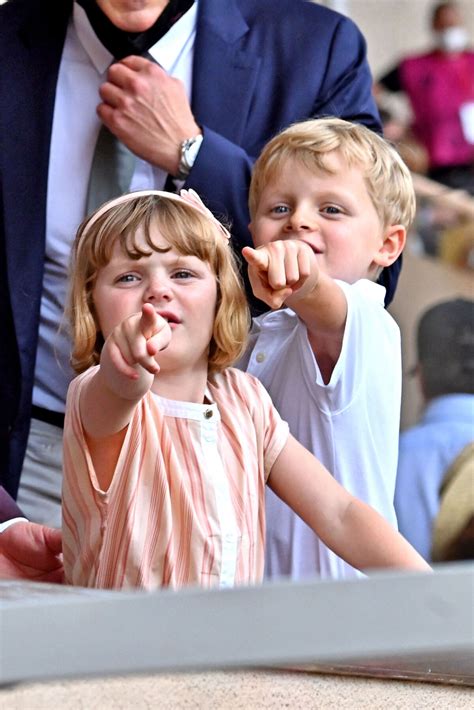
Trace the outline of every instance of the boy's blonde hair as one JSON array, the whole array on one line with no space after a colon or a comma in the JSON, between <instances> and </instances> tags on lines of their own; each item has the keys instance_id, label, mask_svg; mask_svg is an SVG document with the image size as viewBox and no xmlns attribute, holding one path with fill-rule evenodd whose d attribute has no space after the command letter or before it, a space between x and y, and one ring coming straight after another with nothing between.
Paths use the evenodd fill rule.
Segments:
<instances>
[{"instance_id":1,"label":"boy's blonde hair","mask_svg":"<svg viewBox=\"0 0 474 710\"><path fill-rule=\"evenodd\" d=\"M155 246L151 232L154 227L158 227L162 235L177 252L183 255L192 255L209 264L217 280L217 300L213 333L209 350L209 375L221 371L235 361L245 349L250 320L247 302L238 267L229 242L220 231L217 224L196 209L175 196L168 198L154 194L147 194L134 197L132 192L124 201L114 201L109 209L102 207L83 221L79 228L73 248L68 313L73 343L71 362L75 371L79 373L98 363L104 342L93 303L93 291L99 270L108 264L116 241L130 258L137 259L151 255L152 251L162 251ZM138 248L136 234L141 227L150 250Z\"/></svg>"},{"instance_id":2,"label":"boy's blonde hair","mask_svg":"<svg viewBox=\"0 0 474 710\"><path fill-rule=\"evenodd\" d=\"M325 156L335 150L339 153L350 167L359 165L363 171L368 192L384 228L401 223L407 230L415 217L416 201L412 180L409 170L394 147L380 136L362 125L335 118L322 118L309 120L293 124L281 132L266 144L256 162L253 170L249 196L249 207L252 220L256 214L263 189L272 180L287 160L293 159L299 161L309 170L319 169L330 173Z\"/></svg>"}]
</instances>

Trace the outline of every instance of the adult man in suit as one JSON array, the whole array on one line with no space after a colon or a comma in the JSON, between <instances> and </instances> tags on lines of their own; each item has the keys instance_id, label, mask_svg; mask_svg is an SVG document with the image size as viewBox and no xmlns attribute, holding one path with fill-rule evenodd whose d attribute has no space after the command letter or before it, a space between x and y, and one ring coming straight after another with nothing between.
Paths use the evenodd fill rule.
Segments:
<instances>
[{"instance_id":1,"label":"adult man in suit","mask_svg":"<svg viewBox=\"0 0 474 710\"><path fill-rule=\"evenodd\" d=\"M86 212L87 181L97 134L102 122L139 158L130 188L183 186L197 190L216 214L231 218L236 250L249 243L247 190L252 164L265 142L286 124L310 116L334 114L379 129L378 116L371 95L371 79L366 60L364 40L351 20L315 4L298 0L143 0L139 3L128 0L10 0L0 8L0 60L3 70L0 85L0 190L2 210L0 228L0 318L3 328L0 346L1 386L0 429L0 482L16 497L30 428L32 401L34 422L38 420L60 446L60 423L67 385L72 375L67 362L67 337L55 335L66 290L68 253L75 229ZM45 492L58 510L58 480L52 483L53 493ZM148 50L155 62L138 55Z\"/></svg>"}]
</instances>

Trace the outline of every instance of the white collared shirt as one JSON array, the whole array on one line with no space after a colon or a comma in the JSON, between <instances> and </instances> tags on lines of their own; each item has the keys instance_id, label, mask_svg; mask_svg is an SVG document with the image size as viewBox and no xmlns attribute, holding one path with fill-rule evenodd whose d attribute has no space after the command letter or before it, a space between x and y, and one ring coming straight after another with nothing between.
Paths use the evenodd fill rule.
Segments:
<instances>
[{"instance_id":1,"label":"white collared shirt","mask_svg":"<svg viewBox=\"0 0 474 710\"><path fill-rule=\"evenodd\" d=\"M36 405L55 411L64 411L67 387L74 374L69 364L70 348L63 311L67 296L67 285L70 250L78 227L85 215L88 180L95 146L101 123L95 109L100 102L99 88L106 79L106 72L114 58L97 38L82 7L75 3L72 17L69 23L58 76L52 132L48 179L45 266L40 316L39 342L35 371L35 384L32 398ZM189 99L191 95L193 62L197 9L197 1L148 52L170 75L180 79L184 84ZM138 158L130 189L162 189L166 179L166 172Z\"/></svg>"}]
</instances>

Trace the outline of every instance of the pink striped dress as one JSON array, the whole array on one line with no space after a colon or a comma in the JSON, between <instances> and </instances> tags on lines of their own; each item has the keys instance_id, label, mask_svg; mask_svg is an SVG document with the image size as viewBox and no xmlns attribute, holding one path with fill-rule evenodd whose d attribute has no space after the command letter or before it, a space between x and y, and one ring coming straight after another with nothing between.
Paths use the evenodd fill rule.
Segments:
<instances>
[{"instance_id":1,"label":"pink striped dress","mask_svg":"<svg viewBox=\"0 0 474 710\"><path fill-rule=\"evenodd\" d=\"M289 427L280 418L263 386L252 376L230 368L209 381L207 397L212 404L198 404L167 400L149 392L138 405L130 423L110 488L106 492L100 489L87 447L79 413L80 390L94 371L93 367L70 384L64 435L63 535L64 564L67 582L75 585L104 588L140 587L153 589L164 586L179 587L192 584L208 587L258 583L263 577L265 533L265 483L274 462L287 441Z\"/></svg>"}]
</instances>

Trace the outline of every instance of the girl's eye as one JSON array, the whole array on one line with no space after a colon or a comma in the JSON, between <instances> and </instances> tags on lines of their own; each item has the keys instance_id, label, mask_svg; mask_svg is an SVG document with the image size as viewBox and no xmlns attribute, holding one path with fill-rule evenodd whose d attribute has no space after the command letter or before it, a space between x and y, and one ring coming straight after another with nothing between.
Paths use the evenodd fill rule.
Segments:
<instances>
[{"instance_id":1,"label":"girl's eye","mask_svg":"<svg viewBox=\"0 0 474 710\"><path fill-rule=\"evenodd\" d=\"M129 273L121 275L117 278L116 282L119 283L131 283L136 281L140 279L139 278L137 274Z\"/></svg>"},{"instance_id":2,"label":"girl's eye","mask_svg":"<svg viewBox=\"0 0 474 710\"><path fill-rule=\"evenodd\" d=\"M192 277L193 273L188 270L182 269L173 273L173 278L178 279L188 279Z\"/></svg>"}]
</instances>

